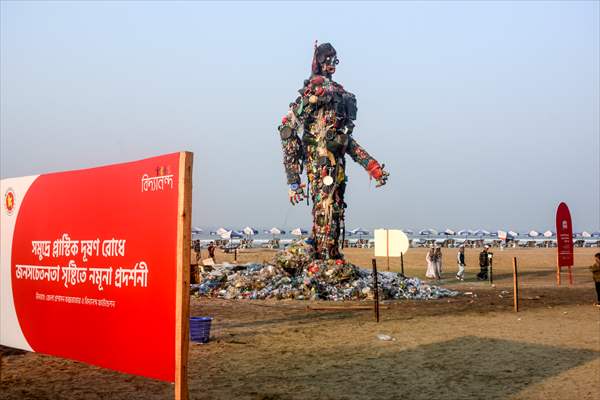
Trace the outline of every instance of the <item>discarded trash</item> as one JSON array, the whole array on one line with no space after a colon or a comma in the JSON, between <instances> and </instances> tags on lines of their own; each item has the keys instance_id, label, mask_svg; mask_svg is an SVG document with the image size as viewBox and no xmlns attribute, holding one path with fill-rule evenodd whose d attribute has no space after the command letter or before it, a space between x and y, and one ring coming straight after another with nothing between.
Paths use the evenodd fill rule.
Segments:
<instances>
[{"instance_id":1,"label":"discarded trash","mask_svg":"<svg viewBox=\"0 0 600 400\"><path fill-rule=\"evenodd\" d=\"M380 340L385 341L395 341L396 339L388 335L384 334L377 334L377 338Z\"/></svg>"},{"instance_id":2,"label":"discarded trash","mask_svg":"<svg viewBox=\"0 0 600 400\"><path fill-rule=\"evenodd\" d=\"M373 277L371 273L343 260L310 260L310 247L300 240L277 254L272 265L266 264L249 263L244 265L217 264L212 271L201 272L201 283L192 285L191 292L203 296L231 299L303 299L340 301L373 298ZM423 300L457 296L459 292L446 289L441 287L428 285L417 278L408 278L399 273L389 272L378 272L378 278L380 299L419 299Z\"/></svg>"}]
</instances>

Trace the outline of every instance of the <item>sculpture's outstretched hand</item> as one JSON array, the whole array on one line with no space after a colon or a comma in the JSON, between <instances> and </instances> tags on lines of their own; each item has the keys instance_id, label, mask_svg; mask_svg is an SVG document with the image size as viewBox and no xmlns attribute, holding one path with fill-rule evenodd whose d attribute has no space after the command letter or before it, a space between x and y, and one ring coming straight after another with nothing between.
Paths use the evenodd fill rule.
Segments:
<instances>
[{"instance_id":1,"label":"sculpture's outstretched hand","mask_svg":"<svg viewBox=\"0 0 600 400\"><path fill-rule=\"evenodd\" d=\"M375 160L371 160L367 167L367 171L371 178L375 179L377 183L375 187L379 187L385 185L389 176L388 172L384 170L385 164L381 165Z\"/></svg>"},{"instance_id":2,"label":"sculpture's outstretched hand","mask_svg":"<svg viewBox=\"0 0 600 400\"><path fill-rule=\"evenodd\" d=\"M306 184L291 184L288 192L290 201L292 205L295 205L303 201L306 197L306 195L304 191L305 185Z\"/></svg>"}]
</instances>

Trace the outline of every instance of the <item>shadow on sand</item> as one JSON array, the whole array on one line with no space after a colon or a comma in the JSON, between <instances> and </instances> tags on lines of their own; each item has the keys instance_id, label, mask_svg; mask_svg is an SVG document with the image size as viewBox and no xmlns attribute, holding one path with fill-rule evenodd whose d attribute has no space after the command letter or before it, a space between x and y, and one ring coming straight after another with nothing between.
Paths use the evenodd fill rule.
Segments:
<instances>
[{"instance_id":1,"label":"shadow on sand","mask_svg":"<svg viewBox=\"0 0 600 400\"><path fill-rule=\"evenodd\" d=\"M317 355L291 350L294 354L290 364L290 358L271 354L262 368L249 370L240 365L238 370L229 370L228 374L239 377L246 376L230 387L230 394L236 398L265 399L301 399L308 398L331 399L458 399L505 399L530 386L600 357L600 352L470 336L466 336L442 342L422 345L414 348L396 351L394 342L372 344L353 349L342 345L326 349ZM212 393L212 398L221 398L218 392ZM192 387L201 382L195 381Z\"/></svg>"}]
</instances>

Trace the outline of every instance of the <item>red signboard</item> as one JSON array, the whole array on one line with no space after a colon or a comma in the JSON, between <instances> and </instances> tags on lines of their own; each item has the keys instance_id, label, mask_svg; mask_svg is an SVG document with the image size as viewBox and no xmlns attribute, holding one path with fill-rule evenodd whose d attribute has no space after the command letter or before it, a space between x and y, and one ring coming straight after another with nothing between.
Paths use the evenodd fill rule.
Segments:
<instances>
[{"instance_id":1,"label":"red signboard","mask_svg":"<svg viewBox=\"0 0 600 400\"><path fill-rule=\"evenodd\" d=\"M556 214L557 250L558 250L558 267L569 266L574 266L573 247L572 222L568 206L563 202L561 202L558 207Z\"/></svg>"},{"instance_id":2,"label":"red signboard","mask_svg":"<svg viewBox=\"0 0 600 400\"><path fill-rule=\"evenodd\" d=\"M181 207L180 194L184 189L180 177L185 153L176 153L133 162L89 169L2 180L3 209L1 218L0 291L0 344L77 360L123 372L174 382L176 363L176 316L178 267L181 257L178 211Z\"/></svg>"}]
</instances>

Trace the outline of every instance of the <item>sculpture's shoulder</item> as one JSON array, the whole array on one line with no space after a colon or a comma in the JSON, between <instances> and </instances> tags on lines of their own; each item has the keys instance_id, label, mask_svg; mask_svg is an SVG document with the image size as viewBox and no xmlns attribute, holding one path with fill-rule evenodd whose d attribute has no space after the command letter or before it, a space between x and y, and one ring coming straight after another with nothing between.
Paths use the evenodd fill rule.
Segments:
<instances>
[{"instance_id":1,"label":"sculpture's shoulder","mask_svg":"<svg viewBox=\"0 0 600 400\"><path fill-rule=\"evenodd\" d=\"M352 94L346 90L341 84L335 81L331 80L330 79L327 85L330 91L340 93L345 93Z\"/></svg>"}]
</instances>

